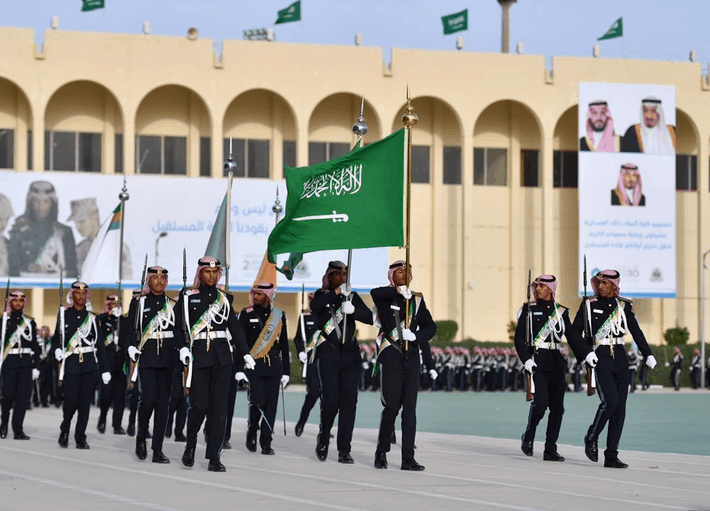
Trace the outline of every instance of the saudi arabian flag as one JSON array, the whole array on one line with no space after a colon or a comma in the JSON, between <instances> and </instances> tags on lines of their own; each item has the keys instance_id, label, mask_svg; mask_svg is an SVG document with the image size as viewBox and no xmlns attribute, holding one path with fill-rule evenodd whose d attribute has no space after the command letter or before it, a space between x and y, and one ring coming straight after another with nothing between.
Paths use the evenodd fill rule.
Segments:
<instances>
[{"instance_id":1,"label":"saudi arabian flag","mask_svg":"<svg viewBox=\"0 0 710 511\"><path fill-rule=\"evenodd\" d=\"M296 168L284 167L287 189L286 216L273 228L268 241L268 261L275 262L276 255L287 253L306 253L324 250L403 246L404 158L404 129L397 132L375 143L356 149L336 159L308 167Z\"/></svg>"},{"instance_id":2,"label":"saudi arabian flag","mask_svg":"<svg viewBox=\"0 0 710 511\"><path fill-rule=\"evenodd\" d=\"M460 31L464 31L468 29L468 25L467 21L468 17L468 10L466 9L457 13L445 16L441 18L443 25L444 35L452 34Z\"/></svg>"},{"instance_id":3,"label":"saudi arabian flag","mask_svg":"<svg viewBox=\"0 0 710 511\"><path fill-rule=\"evenodd\" d=\"M112 285L119 281L119 270L118 263L120 255L120 229L124 211L120 202L108 218L101 225L98 233L92 242L80 272L81 280L90 285L95 284Z\"/></svg>"},{"instance_id":4,"label":"saudi arabian flag","mask_svg":"<svg viewBox=\"0 0 710 511\"><path fill-rule=\"evenodd\" d=\"M600 41L608 39L619 38L623 36L623 18L620 18L616 20L606 33L604 35L597 39L597 41Z\"/></svg>"},{"instance_id":5,"label":"saudi arabian flag","mask_svg":"<svg viewBox=\"0 0 710 511\"><path fill-rule=\"evenodd\" d=\"M216 258L224 265L226 265L226 236L227 214L227 194L225 194L215 221L205 252L204 256L212 256Z\"/></svg>"},{"instance_id":6,"label":"saudi arabian flag","mask_svg":"<svg viewBox=\"0 0 710 511\"><path fill-rule=\"evenodd\" d=\"M81 11L84 12L93 11L93 10L105 8L105 0L82 0L82 7Z\"/></svg>"},{"instance_id":7,"label":"saudi arabian flag","mask_svg":"<svg viewBox=\"0 0 710 511\"><path fill-rule=\"evenodd\" d=\"M300 0L298 0L290 5L286 8L278 11L277 19L274 24L281 24L290 22L301 21L301 4Z\"/></svg>"}]
</instances>

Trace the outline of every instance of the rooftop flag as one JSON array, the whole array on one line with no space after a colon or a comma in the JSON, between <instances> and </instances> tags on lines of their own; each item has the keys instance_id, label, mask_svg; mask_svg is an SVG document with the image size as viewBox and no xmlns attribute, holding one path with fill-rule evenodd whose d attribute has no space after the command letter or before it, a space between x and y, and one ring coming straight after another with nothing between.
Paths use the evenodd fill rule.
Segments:
<instances>
[{"instance_id":1,"label":"rooftop flag","mask_svg":"<svg viewBox=\"0 0 710 511\"><path fill-rule=\"evenodd\" d=\"M452 34L460 31L464 31L468 29L468 10L466 9L460 12L445 16L441 18L443 25L444 35Z\"/></svg>"},{"instance_id":2,"label":"rooftop flag","mask_svg":"<svg viewBox=\"0 0 710 511\"><path fill-rule=\"evenodd\" d=\"M619 38L623 36L623 18L621 17L615 21L609 29L604 35L596 40L599 41L608 39Z\"/></svg>"},{"instance_id":3,"label":"rooftop flag","mask_svg":"<svg viewBox=\"0 0 710 511\"><path fill-rule=\"evenodd\" d=\"M299 0L290 5L286 8L278 11L278 17L274 24L279 24L291 22L300 21L301 19L301 1Z\"/></svg>"},{"instance_id":4,"label":"rooftop flag","mask_svg":"<svg viewBox=\"0 0 710 511\"><path fill-rule=\"evenodd\" d=\"M105 0L82 0L82 6L81 11L84 12L92 11L93 10L105 8Z\"/></svg>"}]
</instances>

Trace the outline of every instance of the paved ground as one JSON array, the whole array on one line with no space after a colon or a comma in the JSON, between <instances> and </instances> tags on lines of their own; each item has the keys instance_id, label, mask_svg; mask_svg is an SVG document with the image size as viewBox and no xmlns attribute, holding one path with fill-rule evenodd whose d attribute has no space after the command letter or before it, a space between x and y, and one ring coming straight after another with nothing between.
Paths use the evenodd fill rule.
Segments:
<instances>
[{"instance_id":1,"label":"paved ground","mask_svg":"<svg viewBox=\"0 0 710 511\"><path fill-rule=\"evenodd\" d=\"M53 408L28 411L25 429L31 441L0 440L0 510L60 510L191 509L296 510L315 509L364 510L414 510L503 509L578 510L614 509L635 510L659 509L710 510L710 457L623 451L622 459L631 465L627 470L606 469L588 461L579 445L559 445L559 451L568 458L563 464L541 461L542 442L535 443L536 455L528 459L519 450L519 440L424 432L417 435L417 460L427 467L423 473L399 471L400 456L397 447L389 454L390 469L378 471L372 467L376 430L361 427L355 431L353 447L354 466L339 465L333 452L324 464L314 457L315 426L309 425L301 438L294 437L292 421L285 437L279 424L274 442L276 456L247 453L242 444L246 425L244 419L236 418L233 427L233 450L223 452L222 460L228 469L225 474L208 473L203 444L199 443L196 467L187 470L180 463L183 445L167 439L164 452L173 460L169 466L137 461L133 453L134 439L95 432L96 409L92 409L89 430L90 451L75 450L72 438L68 449L61 449L56 443L61 410ZM301 395L290 393L295 402Z\"/></svg>"}]
</instances>

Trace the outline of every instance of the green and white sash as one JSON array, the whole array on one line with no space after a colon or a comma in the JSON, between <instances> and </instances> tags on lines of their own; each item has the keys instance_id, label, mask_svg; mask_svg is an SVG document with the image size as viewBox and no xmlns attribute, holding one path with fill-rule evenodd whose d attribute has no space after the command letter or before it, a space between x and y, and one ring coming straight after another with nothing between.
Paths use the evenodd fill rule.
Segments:
<instances>
[{"instance_id":1,"label":"green and white sash","mask_svg":"<svg viewBox=\"0 0 710 511\"><path fill-rule=\"evenodd\" d=\"M31 323L26 316L22 315L22 321L15 330L9 337L7 343L3 346L2 357L3 361L5 359L11 349L18 344L21 346L22 338L27 341L31 341Z\"/></svg>"},{"instance_id":2,"label":"green and white sash","mask_svg":"<svg viewBox=\"0 0 710 511\"><path fill-rule=\"evenodd\" d=\"M216 314L220 314L221 315L225 308L229 312L229 302L224 294L218 292L216 298L198 320L190 327L190 335L192 339L203 330L210 326ZM187 300L185 300L186 308L187 310Z\"/></svg>"},{"instance_id":3,"label":"green and white sash","mask_svg":"<svg viewBox=\"0 0 710 511\"><path fill-rule=\"evenodd\" d=\"M564 322L562 317L565 310L565 307L558 307L557 303L554 303L554 312L550 315L545 323L534 338L533 343L535 347L546 340L552 334L556 342L560 342L565 330Z\"/></svg>"},{"instance_id":4,"label":"green and white sash","mask_svg":"<svg viewBox=\"0 0 710 511\"><path fill-rule=\"evenodd\" d=\"M271 348L278 338L281 332L283 319L283 312L280 308L273 307L265 325L250 352L251 356L256 360L267 356Z\"/></svg>"},{"instance_id":5,"label":"green and white sash","mask_svg":"<svg viewBox=\"0 0 710 511\"><path fill-rule=\"evenodd\" d=\"M78 348L81 341L87 339L91 331L92 325L92 314L88 312L82 323L77 329L72 336L69 341L66 350L68 356L74 352Z\"/></svg>"},{"instance_id":6,"label":"green and white sash","mask_svg":"<svg viewBox=\"0 0 710 511\"><path fill-rule=\"evenodd\" d=\"M617 336L620 334L625 334L626 332L625 326L626 322L625 314L617 298L615 308L611 315L606 319L594 336L597 342L598 342L610 336L610 334Z\"/></svg>"},{"instance_id":7,"label":"green and white sash","mask_svg":"<svg viewBox=\"0 0 710 511\"><path fill-rule=\"evenodd\" d=\"M376 342L379 352L399 341L399 331L406 329L404 318L400 322L399 328L395 327L386 338L383 332L379 334L376 339ZM409 311L408 313L410 318L414 318L421 304L422 296L417 294L413 294L413 299L409 301ZM396 344L394 344L396 348L400 347Z\"/></svg>"},{"instance_id":8,"label":"green and white sash","mask_svg":"<svg viewBox=\"0 0 710 511\"><path fill-rule=\"evenodd\" d=\"M142 330L141 339L137 350L141 351L149 338L157 332L161 331L174 324L174 315L173 308L168 297L166 297L164 305L161 309ZM143 305L141 302L141 318L142 320L143 309Z\"/></svg>"}]
</instances>

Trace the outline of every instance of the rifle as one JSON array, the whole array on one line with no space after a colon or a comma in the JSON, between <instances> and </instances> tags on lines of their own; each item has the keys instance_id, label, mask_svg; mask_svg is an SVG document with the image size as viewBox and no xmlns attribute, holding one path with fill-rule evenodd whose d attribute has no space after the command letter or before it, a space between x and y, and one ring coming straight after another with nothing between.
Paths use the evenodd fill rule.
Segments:
<instances>
[{"instance_id":1,"label":"rifle","mask_svg":"<svg viewBox=\"0 0 710 511\"><path fill-rule=\"evenodd\" d=\"M183 330L183 338L189 338L189 344L190 354L192 351L192 338L190 337L189 318L189 310L185 293L187 286L187 275L186 250L184 247L183 252L183 272L182 277L183 283L183 287L181 291L184 306L183 321L181 327ZM183 368L183 379L184 395L188 396L190 392L191 379L192 373L192 357L191 355L189 364Z\"/></svg>"},{"instance_id":2,"label":"rifle","mask_svg":"<svg viewBox=\"0 0 710 511\"><path fill-rule=\"evenodd\" d=\"M587 342L591 344L592 348L594 347L594 339L591 330L591 326L588 308L587 285L587 270L586 253L584 259L583 281L584 291L583 302L584 332ZM595 374L592 367L587 364L586 370L587 376L587 395L591 396L595 394L596 384Z\"/></svg>"},{"instance_id":3,"label":"rifle","mask_svg":"<svg viewBox=\"0 0 710 511\"><path fill-rule=\"evenodd\" d=\"M58 383L61 387L63 380L66 354L65 337L65 309L62 304L63 296L63 268L60 268L59 302L59 312L60 334L60 339L62 351L62 359L59 363L59 370Z\"/></svg>"},{"instance_id":4,"label":"rifle","mask_svg":"<svg viewBox=\"0 0 710 511\"><path fill-rule=\"evenodd\" d=\"M529 269L526 293L527 299L527 314L525 318L526 323L525 340L528 351L530 356L533 356L534 352L532 338L531 326L532 317L530 308L531 306L531 270ZM527 389L526 394L526 401L533 401L535 390L534 385L534 381L532 377L532 373L527 373L526 376Z\"/></svg>"},{"instance_id":5,"label":"rifle","mask_svg":"<svg viewBox=\"0 0 710 511\"><path fill-rule=\"evenodd\" d=\"M10 277L8 277L6 289L5 298L2 316L2 321L0 343L0 369L1 369L4 359L5 340L6 334L8 317L7 310L7 305L9 300L10 284ZM2 396L2 387L0 383L0 397ZM0 381L1 383L1 371L0 373Z\"/></svg>"},{"instance_id":6,"label":"rifle","mask_svg":"<svg viewBox=\"0 0 710 511\"><path fill-rule=\"evenodd\" d=\"M307 352L308 339L305 327L304 310L304 305L305 285L306 284L302 283L301 306L301 313L299 317L299 325L301 332L304 345L304 352L308 353ZM303 364L302 372L302 376L305 380L307 372L307 368L308 362Z\"/></svg>"},{"instance_id":7,"label":"rifle","mask_svg":"<svg viewBox=\"0 0 710 511\"><path fill-rule=\"evenodd\" d=\"M145 285L147 273L147 266L148 256L146 253L141 279L140 295L136 302L135 316L134 321L134 341L137 348L140 344L142 330L140 327L142 322L143 308L143 303L144 299L143 292ZM128 389L132 390L137 380L139 360L140 360L140 354L138 354L135 362L131 361L129 365L129 377Z\"/></svg>"}]
</instances>

